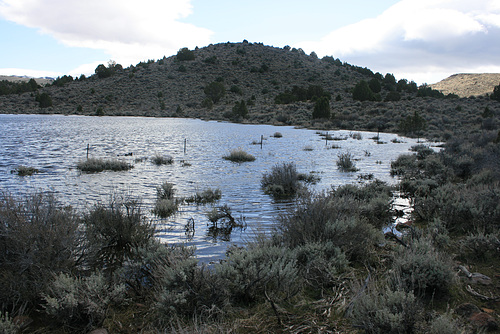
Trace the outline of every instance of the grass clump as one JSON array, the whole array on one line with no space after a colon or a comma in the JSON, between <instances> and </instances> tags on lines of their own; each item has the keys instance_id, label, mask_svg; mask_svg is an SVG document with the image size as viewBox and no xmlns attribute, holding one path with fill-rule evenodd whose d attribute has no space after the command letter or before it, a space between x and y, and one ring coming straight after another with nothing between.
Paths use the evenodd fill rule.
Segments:
<instances>
[{"instance_id":1,"label":"grass clump","mask_svg":"<svg viewBox=\"0 0 500 334\"><path fill-rule=\"evenodd\" d=\"M210 188L206 189L201 192L196 192L196 194L185 199L186 203L206 204L216 202L216 201L220 200L222 194L220 189L213 189Z\"/></svg>"},{"instance_id":2,"label":"grass clump","mask_svg":"<svg viewBox=\"0 0 500 334\"><path fill-rule=\"evenodd\" d=\"M299 175L297 171L296 167L294 163L281 163L283 164L278 164L273 167L270 173L265 173L262 177L261 181L261 185L265 192L277 198L287 198L295 196L299 188Z\"/></svg>"},{"instance_id":3,"label":"grass clump","mask_svg":"<svg viewBox=\"0 0 500 334\"><path fill-rule=\"evenodd\" d=\"M255 160L254 156L240 149L235 149L237 150L232 150L229 155L222 157L226 160L228 160L234 162L250 162Z\"/></svg>"},{"instance_id":4,"label":"grass clump","mask_svg":"<svg viewBox=\"0 0 500 334\"><path fill-rule=\"evenodd\" d=\"M354 161L353 156L350 152L343 152L345 153L340 153L338 156L337 165L338 169L343 172L354 172L358 171L358 170L355 165Z\"/></svg>"},{"instance_id":5,"label":"grass clump","mask_svg":"<svg viewBox=\"0 0 500 334\"><path fill-rule=\"evenodd\" d=\"M159 166L162 165L168 165L173 164L174 161L172 156L166 155L168 156L164 156L160 154L156 154L155 156L151 158L151 160L154 164Z\"/></svg>"},{"instance_id":6,"label":"grass clump","mask_svg":"<svg viewBox=\"0 0 500 334\"><path fill-rule=\"evenodd\" d=\"M273 135L274 138L282 138L283 136L281 132L275 132Z\"/></svg>"},{"instance_id":7,"label":"grass clump","mask_svg":"<svg viewBox=\"0 0 500 334\"><path fill-rule=\"evenodd\" d=\"M151 211L158 217L163 218L167 218L174 214L178 210L179 202L174 196L175 190L173 184L168 182L164 182L164 183L156 188L157 193L157 197L154 209Z\"/></svg>"},{"instance_id":8,"label":"grass clump","mask_svg":"<svg viewBox=\"0 0 500 334\"><path fill-rule=\"evenodd\" d=\"M105 170L118 171L124 171L133 168L133 165L121 160L115 159L90 158L89 159L80 161L78 162L77 167L80 171L90 173L94 173L101 172Z\"/></svg>"},{"instance_id":9,"label":"grass clump","mask_svg":"<svg viewBox=\"0 0 500 334\"><path fill-rule=\"evenodd\" d=\"M39 173L39 170L33 167L25 166L21 166L23 165L19 166L18 166L14 172L17 172L17 175L22 176L30 176L36 173Z\"/></svg>"}]
</instances>

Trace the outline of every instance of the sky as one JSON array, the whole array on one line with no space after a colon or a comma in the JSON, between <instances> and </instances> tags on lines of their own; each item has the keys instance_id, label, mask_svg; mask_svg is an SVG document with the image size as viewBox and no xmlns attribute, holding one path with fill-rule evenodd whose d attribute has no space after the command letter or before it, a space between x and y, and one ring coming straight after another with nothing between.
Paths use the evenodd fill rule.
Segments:
<instances>
[{"instance_id":1,"label":"sky","mask_svg":"<svg viewBox=\"0 0 500 334\"><path fill-rule=\"evenodd\" d=\"M383 74L392 73L398 79L412 80L419 84L431 84L457 73L500 73L500 0L250 0L0 0L0 75L23 75L35 77L55 77L65 75L93 74L97 65L115 61L125 67L144 61L174 55L184 46L192 49L218 43L248 41L276 47L289 46L302 49L308 54L314 51L319 57L332 56L350 64L367 68Z\"/></svg>"}]
</instances>

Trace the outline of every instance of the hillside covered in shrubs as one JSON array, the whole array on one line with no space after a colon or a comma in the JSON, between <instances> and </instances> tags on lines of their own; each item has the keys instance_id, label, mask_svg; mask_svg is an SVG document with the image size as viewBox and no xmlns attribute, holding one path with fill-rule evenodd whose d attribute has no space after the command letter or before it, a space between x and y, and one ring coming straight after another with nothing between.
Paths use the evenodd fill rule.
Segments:
<instances>
[{"instance_id":1,"label":"hillside covered in shrubs","mask_svg":"<svg viewBox=\"0 0 500 334\"><path fill-rule=\"evenodd\" d=\"M97 115L179 116L245 122L295 125L318 128L387 131L444 142L439 153L421 144L391 163L391 173L401 181L393 187L374 179L362 185L345 185L320 194L310 193L305 185L288 182L300 179L292 165L277 165L270 174L262 175L262 190L274 196L290 196L296 200L295 210L276 218L276 231L251 241L245 248L232 247L221 261L208 265L199 264L190 248L161 244L136 198L116 198L109 203L100 203L82 213L58 204L56 197L32 193L21 199L5 193L0 197L0 332L86 333L101 327L112 333L272 333L457 333L500 332L500 90L498 86L488 95L460 98L386 74L377 73L327 57L321 59L290 48L279 49L251 42L218 44L195 50L183 49L175 56L126 68L113 63L97 68L94 77L57 79L54 84L31 91L0 96L0 111L7 113L55 113ZM393 208L395 192L409 199L413 209L409 223L383 234L381 229L403 213ZM43 93L50 97L51 105L42 108L39 100Z\"/></svg>"}]
</instances>

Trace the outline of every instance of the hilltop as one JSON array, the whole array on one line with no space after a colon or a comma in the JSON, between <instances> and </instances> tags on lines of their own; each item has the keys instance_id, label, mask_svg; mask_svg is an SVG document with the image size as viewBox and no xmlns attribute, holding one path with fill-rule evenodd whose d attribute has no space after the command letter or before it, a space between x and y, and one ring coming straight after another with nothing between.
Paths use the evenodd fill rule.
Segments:
<instances>
[{"instance_id":1,"label":"hilltop","mask_svg":"<svg viewBox=\"0 0 500 334\"><path fill-rule=\"evenodd\" d=\"M494 87L500 84L500 73L485 73L483 74L455 74L437 83L430 85L433 89L438 90L445 94L449 94L450 93L458 95L460 97L479 96L489 94L493 91Z\"/></svg>"}]
</instances>

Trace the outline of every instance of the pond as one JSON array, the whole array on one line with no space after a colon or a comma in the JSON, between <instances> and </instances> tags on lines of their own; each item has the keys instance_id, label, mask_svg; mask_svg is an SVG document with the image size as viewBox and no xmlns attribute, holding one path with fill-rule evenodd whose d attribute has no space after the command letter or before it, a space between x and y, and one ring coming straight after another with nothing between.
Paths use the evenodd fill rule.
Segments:
<instances>
[{"instance_id":1,"label":"pond","mask_svg":"<svg viewBox=\"0 0 500 334\"><path fill-rule=\"evenodd\" d=\"M345 184L362 182L360 176L370 174L375 178L390 183L397 182L390 175L390 162L418 143L416 139L404 138L394 134L381 133L378 141L373 139L378 134L370 132L328 131L329 140L322 134L312 130L264 125L248 125L191 119L167 118L66 116L60 115L0 115L0 189L16 196L38 191L53 192L61 203L85 211L98 201L107 202L112 194L130 195L141 200L143 209L157 225L159 238L168 243L185 243L196 246L198 259L205 262L222 257L229 245L242 245L258 233L270 231L277 215L291 206L292 202L276 201L261 190L260 182L263 174L269 172L277 164L293 162L300 173L315 173L321 180L310 188L315 191L327 190ZM229 240L216 239L208 233L209 221L206 214L213 206L181 205L178 214L167 219L156 219L151 213L156 197L156 187L166 181L174 184L177 197L187 197L209 188L222 190L222 197L216 205L229 205L234 216L245 222L246 228L233 230ZM87 145L89 157L118 158L133 164L134 168L119 172L107 171L93 174L81 173L75 165L87 157ZM356 160L357 172L346 173L338 171L336 164L338 154L350 152ZM221 158L234 149L241 149L255 156L255 162L235 163ZM20 176L11 172L21 165L37 168L40 172L29 176ZM151 160L156 154L173 157L174 164L157 166ZM187 222L194 223L194 233L186 233ZM274 136L278 131L281 136Z\"/></svg>"}]
</instances>

